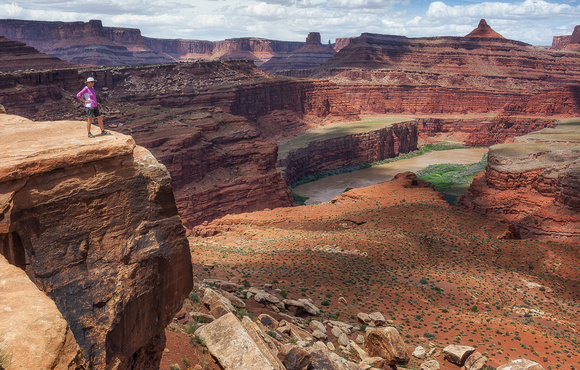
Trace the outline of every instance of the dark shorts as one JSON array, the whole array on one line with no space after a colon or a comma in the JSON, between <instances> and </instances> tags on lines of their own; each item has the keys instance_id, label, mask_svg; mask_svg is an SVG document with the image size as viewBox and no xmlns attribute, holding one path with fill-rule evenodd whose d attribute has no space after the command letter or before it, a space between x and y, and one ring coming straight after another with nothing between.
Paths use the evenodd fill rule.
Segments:
<instances>
[{"instance_id":1,"label":"dark shorts","mask_svg":"<svg viewBox=\"0 0 580 370\"><path fill-rule=\"evenodd\" d=\"M97 117L101 116L100 111L99 113L98 107L93 107L89 108L87 107L86 109L87 117Z\"/></svg>"}]
</instances>

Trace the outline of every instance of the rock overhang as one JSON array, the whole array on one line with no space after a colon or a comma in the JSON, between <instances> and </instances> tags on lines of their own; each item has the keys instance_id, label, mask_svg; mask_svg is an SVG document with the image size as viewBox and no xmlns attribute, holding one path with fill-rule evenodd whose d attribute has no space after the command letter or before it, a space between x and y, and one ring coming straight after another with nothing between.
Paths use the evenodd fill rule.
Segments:
<instances>
[{"instance_id":1,"label":"rock overhang","mask_svg":"<svg viewBox=\"0 0 580 370\"><path fill-rule=\"evenodd\" d=\"M93 139L87 137L86 122L78 121L63 121L35 122L16 115L0 115L0 127L3 133L0 139L0 146L2 150L0 154L0 182L15 180L39 173L52 171L59 168L68 167L131 154L135 150L136 144L132 137L117 133L113 135L97 136Z\"/></svg>"}]
</instances>

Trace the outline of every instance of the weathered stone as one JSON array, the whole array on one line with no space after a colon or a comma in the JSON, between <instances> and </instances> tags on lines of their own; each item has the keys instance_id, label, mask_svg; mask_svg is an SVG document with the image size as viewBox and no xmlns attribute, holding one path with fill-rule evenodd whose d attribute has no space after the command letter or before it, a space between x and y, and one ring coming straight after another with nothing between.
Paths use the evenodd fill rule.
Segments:
<instances>
[{"instance_id":1,"label":"weathered stone","mask_svg":"<svg viewBox=\"0 0 580 370\"><path fill-rule=\"evenodd\" d=\"M506 364L497 367L497 370L544 370L543 366L542 366L534 361L525 359L516 359L518 360L513 360Z\"/></svg>"},{"instance_id":2,"label":"weathered stone","mask_svg":"<svg viewBox=\"0 0 580 370\"><path fill-rule=\"evenodd\" d=\"M334 327L337 327L343 331L344 333L348 335L352 333L353 327L353 326L347 323L340 321L333 320L329 320L328 323Z\"/></svg>"},{"instance_id":3,"label":"weathered stone","mask_svg":"<svg viewBox=\"0 0 580 370\"><path fill-rule=\"evenodd\" d=\"M370 323L372 321L368 314L361 312L360 311L357 315L357 318L361 323L366 324Z\"/></svg>"},{"instance_id":4,"label":"weathered stone","mask_svg":"<svg viewBox=\"0 0 580 370\"><path fill-rule=\"evenodd\" d=\"M324 333L326 333L326 326L322 323L321 322L316 320L312 320L309 324L309 328L312 330L318 330Z\"/></svg>"},{"instance_id":5,"label":"weathered stone","mask_svg":"<svg viewBox=\"0 0 580 370\"><path fill-rule=\"evenodd\" d=\"M291 332L291 336L299 341L305 341L307 342L312 341L312 334L309 332L303 329L292 323L282 320L279 324L280 327L286 326L290 328Z\"/></svg>"},{"instance_id":6,"label":"weathered stone","mask_svg":"<svg viewBox=\"0 0 580 370\"><path fill-rule=\"evenodd\" d=\"M278 321L269 315L265 314L262 314L258 316L257 321L258 326L265 332L269 330L277 330L279 326L280 326Z\"/></svg>"},{"instance_id":7,"label":"weathered stone","mask_svg":"<svg viewBox=\"0 0 580 370\"><path fill-rule=\"evenodd\" d=\"M338 337L338 343L343 346L348 346L350 341L349 340L348 336L344 333L341 333Z\"/></svg>"},{"instance_id":8,"label":"weathered stone","mask_svg":"<svg viewBox=\"0 0 580 370\"><path fill-rule=\"evenodd\" d=\"M385 328L380 328L368 330L365 335L365 351L372 357L380 357L385 359L385 363L389 365L405 364L409 362L410 358L405 343L396 329L392 327L383 327Z\"/></svg>"},{"instance_id":9,"label":"weathered stone","mask_svg":"<svg viewBox=\"0 0 580 370\"><path fill-rule=\"evenodd\" d=\"M231 312L221 301L217 301L212 304L212 305L210 309L210 315L216 318L222 317L223 316Z\"/></svg>"},{"instance_id":10,"label":"weathered stone","mask_svg":"<svg viewBox=\"0 0 580 370\"><path fill-rule=\"evenodd\" d=\"M342 370L343 368L338 364L333 361L327 354L326 350L322 349L315 349L311 347L306 347L305 350L310 353L311 357L311 364L308 370Z\"/></svg>"},{"instance_id":11,"label":"weathered stone","mask_svg":"<svg viewBox=\"0 0 580 370\"><path fill-rule=\"evenodd\" d=\"M295 300L289 299L285 299L282 301L286 306L297 307L310 314L311 315L316 316L320 314L320 310L309 301L305 299Z\"/></svg>"},{"instance_id":12,"label":"weathered stone","mask_svg":"<svg viewBox=\"0 0 580 370\"><path fill-rule=\"evenodd\" d=\"M313 337L318 340L326 340L328 336L326 335L328 334L324 333L317 329L318 330L314 330L312 334Z\"/></svg>"},{"instance_id":13,"label":"weathered stone","mask_svg":"<svg viewBox=\"0 0 580 370\"><path fill-rule=\"evenodd\" d=\"M284 366L278 358L277 355L279 351L276 344L273 338L266 334L260 329L256 323L252 321L248 316L244 316L241 322L244 327L248 333L252 338L262 353L269 361L273 365L274 369L280 370L284 370Z\"/></svg>"},{"instance_id":14,"label":"weathered stone","mask_svg":"<svg viewBox=\"0 0 580 370\"><path fill-rule=\"evenodd\" d=\"M63 369L81 367L85 362L81 349L77 343L67 323L53 302L33 284L23 270L12 265L1 255L0 256L0 320L0 348L9 348L4 354L8 353L11 357L9 369Z\"/></svg>"},{"instance_id":15,"label":"weathered stone","mask_svg":"<svg viewBox=\"0 0 580 370\"><path fill-rule=\"evenodd\" d=\"M430 361L423 362L420 366L420 370L438 370L440 369L440 365L438 361L436 360L428 360Z\"/></svg>"},{"instance_id":16,"label":"weathered stone","mask_svg":"<svg viewBox=\"0 0 580 370\"><path fill-rule=\"evenodd\" d=\"M245 308L246 306L245 302L239 298L235 295L227 291L221 291L220 294L224 297L229 300L234 307L241 308Z\"/></svg>"},{"instance_id":17,"label":"weathered stone","mask_svg":"<svg viewBox=\"0 0 580 370\"><path fill-rule=\"evenodd\" d=\"M226 310L231 312L235 312L235 309L229 300L214 290L210 288L205 288L203 298L203 302L207 307L211 309L215 306L219 304L224 306Z\"/></svg>"},{"instance_id":18,"label":"weathered stone","mask_svg":"<svg viewBox=\"0 0 580 370\"><path fill-rule=\"evenodd\" d=\"M421 346L417 346L419 347L416 347L412 354L412 356L417 357L415 358L423 359L427 354L426 350Z\"/></svg>"},{"instance_id":19,"label":"weathered stone","mask_svg":"<svg viewBox=\"0 0 580 370\"><path fill-rule=\"evenodd\" d=\"M219 362L222 367L227 370L242 369L275 369L274 365L264 355L256 343L237 318L231 313L229 313L196 330L195 334L204 340L209 351Z\"/></svg>"},{"instance_id":20,"label":"weathered stone","mask_svg":"<svg viewBox=\"0 0 580 370\"><path fill-rule=\"evenodd\" d=\"M307 370L311 365L311 360L312 356L305 350L297 346L293 346L284 356L283 363L287 370Z\"/></svg>"},{"instance_id":21,"label":"weathered stone","mask_svg":"<svg viewBox=\"0 0 580 370\"><path fill-rule=\"evenodd\" d=\"M338 302L342 304L347 305L347 300L343 297L339 297L338 300Z\"/></svg>"},{"instance_id":22,"label":"weathered stone","mask_svg":"<svg viewBox=\"0 0 580 370\"><path fill-rule=\"evenodd\" d=\"M483 356L482 354L478 352L474 352L466 361L463 368L461 369L468 370L480 370L484 368L486 366L487 362L487 357Z\"/></svg>"},{"instance_id":23,"label":"weathered stone","mask_svg":"<svg viewBox=\"0 0 580 370\"><path fill-rule=\"evenodd\" d=\"M189 312L189 316L199 323L209 323L215 320L215 317L209 314L204 313L200 312Z\"/></svg>"},{"instance_id":24,"label":"weathered stone","mask_svg":"<svg viewBox=\"0 0 580 370\"><path fill-rule=\"evenodd\" d=\"M230 281L223 281L219 283L219 288L223 290L232 293L230 292L235 292L239 288L238 284L234 283Z\"/></svg>"},{"instance_id":25,"label":"weathered stone","mask_svg":"<svg viewBox=\"0 0 580 370\"><path fill-rule=\"evenodd\" d=\"M341 336L339 335L345 334L343 330L342 331L339 327L334 326L331 330L332 335L336 337L337 338Z\"/></svg>"},{"instance_id":26,"label":"weathered stone","mask_svg":"<svg viewBox=\"0 0 580 370\"><path fill-rule=\"evenodd\" d=\"M333 343L331 342L327 342L327 347L330 352L334 352L336 349Z\"/></svg>"},{"instance_id":27,"label":"weathered stone","mask_svg":"<svg viewBox=\"0 0 580 370\"><path fill-rule=\"evenodd\" d=\"M459 366L463 366L468 357L475 352L475 348L467 346L459 345L449 345L443 349L443 354L445 359L450 362Z\"/></svg>"},{"instance_id":28,"label":"weathered stone","mask_svg":"<svg viewBox=\"0 0 580 370\"><path fill-rule=\"evenodd\" d=\"M136 145L131 137L117 133L87 139L86 121L34 122L12 115L3 116L0 120L0 148L0 240L17 256L16 265L25 260L27 271L54 302L68 323L91 366L101 368L117 365L151 368L159 365L165 344L164 330L182 306L184 299L191 291L193 282L190 252L183 225L177 213L169 173L146 149ZM24 141L36 145L22 145Z\"/></svg>"},{"instance_id":29,"label":"weathered stone","mask_svg":"<svg viewBox=\"0 0 580 370\"><path fill-rule=\"evenodd\" d=\"M363 344L364 342L364 336L360 334L358 334L355 340L355 343L359 344Z\"/></svg>"},{"instance_id":30,"label":"weathered stone","mask_svg":"<svg viewBox=\"0 0 580 370\"><path fill-rule=\"evenodd\" d=\"M360 368L365 368L368 366L370 366L378 369L383 368L384 363L384 359L380 357L367 357L358 364Z\"/></svg>"},{"instance_id":31,"label":"weathered stone","mask_svg":"<svg viewBox=\"0 0 580 370\"><path fill-rule=\"evenodd\" d=\"M378 312L373 312L368 315L369 319L376 325L374 326L386 326L386 321L382 313Z\"/></svg>"},{"instance_id":32,"label":"weathered stone","mask_svg":"<svg viewBox=\"0 0 580 370\"><path fill-rule=\"evenodd\" d=\"M350 343L348 345L349 350L353 353L356 354L360 361L362 361L369 357L368 353L365 351L354 342L352 341L350 341Z\"/></svg>"}]
</instances>

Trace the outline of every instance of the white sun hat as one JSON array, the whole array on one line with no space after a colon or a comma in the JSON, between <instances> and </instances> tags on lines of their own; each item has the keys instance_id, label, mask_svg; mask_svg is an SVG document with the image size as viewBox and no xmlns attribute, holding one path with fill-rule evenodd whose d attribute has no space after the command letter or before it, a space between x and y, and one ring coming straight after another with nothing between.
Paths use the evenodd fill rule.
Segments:
<instances>
[{"instance_id":1,"label":"white sun hat","mask_svg":"<svg viewBox=\"0 0 580 370\"><path fill-rule=\"evenodd\" d=\"M92 77L88 77L86 81L87 83L90 82L96 82L96 80Z\"/></svg>"}]
</instances>

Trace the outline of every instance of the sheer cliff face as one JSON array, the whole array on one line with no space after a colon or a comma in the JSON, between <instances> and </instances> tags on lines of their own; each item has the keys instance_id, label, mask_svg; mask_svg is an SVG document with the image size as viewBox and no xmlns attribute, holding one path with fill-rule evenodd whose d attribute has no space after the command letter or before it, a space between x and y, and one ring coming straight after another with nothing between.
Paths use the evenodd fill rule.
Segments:
<instances>
[{"instance_id":1,"label":"sheer cliff face","mask_svg":"<svg viewBox=\"0 0 580 370\"><path fill-rule=\"evenodd\" d=\"M134 137L137 143L148 148L170 170L180 212L187 227L228 214L293 205L293 200L282 178L275 168L277 149L275 142L283 137L329 121L344 120L357 120L358 116L336 85L325 81L289 79L260 71L251 61L220 61L188 63L142 67L99 69L87 73L97 78L97 93L103 109L107 113L106 124ZM83 117L74 94L82 88L84 77L73 71L52 71L0 76L0 103L4 104L8 112L19 114L36 119L58 118L66 119Z\"/></svg>"},{"instance_id":2,"label":"sheer cliff face","mask_svg":"<svg viewBox=\"0 0 580 370\"><path fill-rule=\"evenodd\" d=\"M558 114L577 114L580 110L577 82L580 78L580 54L572 51L560 52L552 51L515 41L496 38L466 37L410 38L399 36L363 34L344 47L330 60L314 70L312 77L329 79L337 83L346 94L354 107L364 112L384 113L391 112L402 112L428 114L437 113L479 113L507 111L511 113Z\"/></svg>"},{"instance_id":3,"label":"sheer cliff face","mask_svg":"<svg viewBox=\"0 0 580 370\"><path fill-rule=\"evenodd\" d=\"M24 269L38 287L54 301L70 327L87 360L96 368L154 368L159 363L164 345L164 329L178 310L192 286L192 270L185 230L177 213L168 172L147 150L136 145L131 137L119 134L88 139L86 135L86 123L77 121L33 122L16 116L0 115L0 124L3 134L0 167L0 229L1 251L11 263Z\"/></svg>"},{"instance_id":4,"label":"sheer cliff face","mask_svg":"<svg viewBox=\"0 0 580 370\"><path fill-rule=\"evenodd\" d=\"M560 123L556 128L548 128L516 139L514 143L491 146L486 171L476 178L467 193L461 198L460 203L463 207L490 216L504 219L515 224L524 238L553 239L575 242L580 241L580 163L579 126L578 122Z\"/></svg>"}]
</instances>

